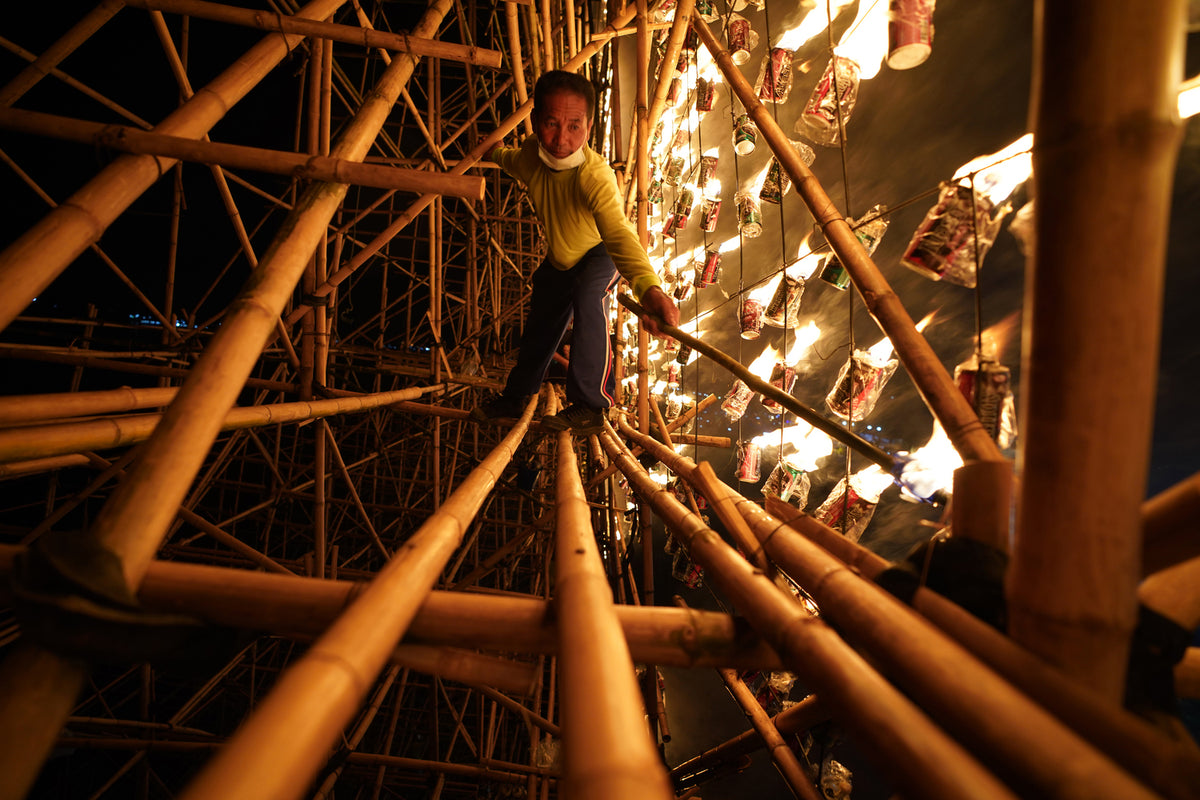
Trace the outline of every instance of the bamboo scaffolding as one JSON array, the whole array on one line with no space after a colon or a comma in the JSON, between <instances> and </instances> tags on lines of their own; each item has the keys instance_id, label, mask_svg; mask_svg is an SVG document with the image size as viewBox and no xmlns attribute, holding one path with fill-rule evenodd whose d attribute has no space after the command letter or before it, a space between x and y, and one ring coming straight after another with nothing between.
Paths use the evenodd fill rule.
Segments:
<instances>
[{"instance_id":1,"label":"bamboo scaffolding","mask_svg":"<svg viewBox=\"0 0 1200 800\"><path fill-rule=\"evenodd\" d=\"M128 446L150 439L169 412L0 429L0 461L12 461ZM444 384L364 396L336 398L306 402L301 401L263 406L235 407L226 412L217 430L228 431L316 419L339 414L357 413L387 406L444 389Z\"/></svg>"},{"instance_id":2,"label":"bamboo scaffolding","mask_svg":"<svg viewBox=\"0 0 1200 800\"><path fill-rule=\"evenodd\" d=\"M68 455L4 463L0 463L0 480L32 475L69 467L86 466L92 463L87 453Z\"/></svg>"},{"instance_id":3,"label":"bamboo scaffolding","mask_svg":"<svg viewBox=\"0 0 1200 800\"><path fill-rule=\"evenodd\" d=\"M1166 240L1174 170L1182 131L1177 110L1187 5L1179 0L1142 9L1111 1L1086 5L1087 33L1071 22L1086 6L1071 1L1039 6L1035 42L1033 176L1039 237L1026 269L1027 313L1022 362L1024 413L1029 422L1019 444L1023 467L1015 548L1006 578L1010 636L1116 704L1122 702L1131 633L1136 623L1136 593L1142 549L1140 506L1144 497L1154 413ZM1137 66L1121 72L1118 81L1101 80L1089 66L1117 58ZM1066 413L1070 397L1105 391L1108 401ZM1119 262L1140 277L1131 287L1097 266Z\"/></svg>"},{"instance_id":4,"label":"bamboo scaffolding","mask_svg":"<svg viewBox=\"0 0 1200 800\"><path fill-rule=\"evenodd\" d=\"M796 756L750 690L734 670L722 669L718 671L730 693L738 704L767 748L776 768L795 796L804 800L819 800L820 796Z\"/></svg>"},{"instance_id":5,"label":"bamboo scaffolding","mask_svg":"<svg viewBox=\"0 0 1200 800\"><path fill-rule=\"evenodd\" d=\"M894 781L902 793L929 798L1016 797L871 668L822 621L809 615L793 598L787 596L669 494L655 484L611 433L601 438L605 448L642 499L685 544L691 557L705 569L707 578L750 620L752 625L777 649L787 666L822 697L872 761Z\"/></svg>"},{"instance_id":6,"label":"bamboo scaffolding","mask_svg":"<svg viewBox=\"0 0 1200 800\"><path fill-rule=\"evenodd\" d=\"M413 56L453 60L472 65L499 68L502 62L502 55L499 51L438 41L431 38L380 31L370 28L338 24L197 0L125 0L125 4L131 7L162 11L272 32L301 35L307 38L320 39L371 48L380 48Z\"/></svg>"},{"instance_id":7,"label":"bamboo scaffolding","mask_svg":"<svg viewBox=\"0 0 1200 800\"><path fill-rule=\"evenodd\" d=\"M690 480L709 497L723 494L733 500L768 556L811 594L827 617L844 629L854 644L872 654L918 702L984 759L1004 769L1011 781L1032 783L1041 796L1084 797L1146 797L1149 792L1079 738L1080 734L1068 729L957 644L939 635L930 625L871 584L863 583L846 568L851 563L869 570L882 559L860 548L865 556L842 563L718 481L710 480L688 459L666 451L660 444L644 442L675 472ZM1139 742L1139 756L1171 769L1161 776L1120 759L1124 766L1172 796L1195 796L1185 787L1195 767L1188 767L1189 756L1184 748L1175 747L1135 720L1120 721L1113 715L1090 715L1071 719L1102 725L1113 750ZM1067 696L1080 698L1078 714L1087 714L1086 694L1074 691ZM829 528L823 537L836 547L835 539L853 545ZM645 440L627 425L621 431L635 440ZM1019 724L1024 733L1018 743L1009 734ZM1165 746L1158 755L1144 751L1156 743ZM1018 664L1013 671L1023 675L1026 664ZM797 516L812 528L816 521ZM1084 775L1066 774L1078 767ZM987 633L976 636L986 642Z\"/></svg>"},{"instance_id":8,"label":"bamboo scaffolding","mask_svg":"<svg viewBox=\"0 0 1200 800\"><path fill-rule=\"evenodd\" d=\"M981 425L977 416L909 315L902 304L830 198L794 148L768 108L758 99L754 89L702 19L693 17L692 27L711 54L729 85L755 123L762 137L789 176L832 248L848 271L867 309L894 346L896 354L923 398L964 460L1003 460L998 447ZM818 424L793 408L787 407L806 421L825 432Z\"/></svg>"},{"instance_id":9,"label":"bamboo scaffolding","mask_svg":"<svg viewBox=\"0 0 1200 800\"><path fill-rule=\"evenodd\" d=\"M599 800L618 797L674 798L666 772L643 721L643 708L628 648L613 607L611 593L601 562L569 430L559 433L556 483L555 594L560 655L558 661L562 699L564 773L561 790L570 797Z\"/></svg>"},{"instance_id":10,"label":"bamboo scaffolding","mask_svg":"<svg viewBox=\"0 0 1200 800\"><path fill-rule=\"evenodd\" d=\"M898 468L895 458L876 446L797 401L793 396L752 373L738 361L707 342L662 321L658 321L659 328L666 334L688 345L740 379L750 388L775 401L831 438L844 444L890 472L895 472ZM620 303L639 315L646 313L629 295L619 294L618 299Z\"/></svg>"},{"instance_id":11,"label":"bamboo scaffolding","mask_svg":"<svg viewBox=\"0 0 1200 800\"><path fill-rule=\"evenodd\" d=\"M185 791L184 798L299 797L320 767L329 749L416 614L417 609L462 538L462 534L524 436L536 405L531 402L513 429L452 494L439 513L428 519L363 592L301 659L282 675L272 691L224 748ZM280 733L286 733L287 745L281 745Z\"/></svg>"},{"instance_id":12,"label":"bamboo scaffolding","mask_svg":"<svg viewBox=\"0 0 1200 800\"><path fill-rule=\"evenodd\" d=\"M509 61L517 97L518 105L526 104L528 97L519 32L519 21L517 5L513 0L505 0L505 21ZM524 126L526 135L533 135L532 124L527 115L524 119Z\"/></svg>"},{"instance_id":13,"label":"bamboo scaffolding","mask_svg":"<svg viewBox=\"0 0 1200 800\"><path fill-rule=\"evenodd\" d=\"M34 421L82 416L164 406L168 404L178 391L176 387L160 387L138 388L123 387L118 389L98 391L8 396L0 397L0 426L26 424Z\"/></svg>"},{"instance_id":14,"label":"bamboo scaffolding","mask_svg":"<svg viewBox=\"0 0 1200 800\"><path fill-rule=\"evenodd\" d=\"M441 194L478 200L484 197L484 183L481 177L447 174L358 162L321 155L314 155L200 140L143 131L127 126L111 125L21 109L0 109L0 128L25 133L88 144L117 151L289 176L301 180L315 180L413 192Z\"/></svg>"},{"instance_id":15,"label":"bamboo scaffolding","mask_svg":"<svg viewBox=\"0 0 1200 800\"><path fill-rule=\"evenodd\" d=\"M1195 520L1200 512L1200 472L1143 502L1141 508L1143 535L1142 571L1145 575L1200 555L1200 546L1194 533Z\"/></svg>"},{"instance_id":16,"label":"bamboo scaffolding","mask_svg":"<svg viewBox=\"0 0 1200 800\"><path fill-rule=\"evenodd\" d=\"M0 283L6 287L0 298L0 331L4 328L86 248L97 240L109 225L172 165L152 157L128 155L117 159L0 254ZM198 138L205 134L302 40L300 36L267 36L199 92L153 128L157 133ZM299 16L325 18L346 0L313 0L298 12Z\"/></svg>"}]
</instances>

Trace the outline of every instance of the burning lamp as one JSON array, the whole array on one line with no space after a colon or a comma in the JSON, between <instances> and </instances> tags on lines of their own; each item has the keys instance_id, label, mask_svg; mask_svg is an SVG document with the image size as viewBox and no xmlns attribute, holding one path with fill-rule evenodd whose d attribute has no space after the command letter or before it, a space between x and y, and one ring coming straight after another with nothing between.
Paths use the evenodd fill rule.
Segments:
<instances>
[{"instance_id":1,"label":"burning lamp","mask_svg":"<svg viewBox=\"0 0 1200 800\"><path fill-rule=\"evenodd\" d=\"M839 107L842 124L848 123L850 115L856 101L860 78L860 65L847 57L834 55L817 84L795 126L795 130L818 144L826 146L836 146L840 140L839 123Z\"/></svg>"},{"instance_id":2,"label":"burning lamp","mask_svg":"<svg viewBox=\"0 0 1200 800\"><path fill-rule=\"evenodd\" d=\"M834 414L843 419L861 421L871 413L885 385L898 367L898 360L877 357L867 350L855 350L841 370L834 387L826 397L827 406Z\"/></svg>"},{"instance_id":3,"label":"burning lamp","mask_svg":"<svg viewBox=\"0 0 1200 800\"><path fill-rule=\"evenodd\" d=\"M915 232L901 260L902 264L932 280L944 280L970 288L975 287L977 279L976 268L990 248L1004 218L1012 209L1011 202L1003 202L998 208L987 196L975 192L967 182L943 182L937 203L930 209Z\"/></svg>"}]
</instances>

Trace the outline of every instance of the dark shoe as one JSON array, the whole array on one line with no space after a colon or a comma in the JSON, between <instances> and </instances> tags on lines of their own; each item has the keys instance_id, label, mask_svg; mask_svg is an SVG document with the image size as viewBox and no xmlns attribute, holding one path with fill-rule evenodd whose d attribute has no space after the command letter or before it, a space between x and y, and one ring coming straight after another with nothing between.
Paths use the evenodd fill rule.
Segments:
<instances>
[{"instance_id":1,"label":"dark shoe","mask_svg":"<svg viewBox=\"0 0 1200 800\"><path fill-rule=\"evenodd\" d=\"M529 396L512 397L501 394L496 394L489 400L471 410L470 416L473 420L485 423L507 418L519 418L524 412L529 400Z\"/></svg>"},{"instance_id":2,"label":"dark shoe","mask_svg":"<svg viewBox=\"0 0 1200 800\"><path fill-rule=\"evenodd\" d=\"M560 411L555 415L542 418L542 424L544 428L555 431L569 430L579 434L589 434L602 432L604 428L604 418L602 410L587 407L580 404L573 404Z\"/></svg>"}]
</instances>

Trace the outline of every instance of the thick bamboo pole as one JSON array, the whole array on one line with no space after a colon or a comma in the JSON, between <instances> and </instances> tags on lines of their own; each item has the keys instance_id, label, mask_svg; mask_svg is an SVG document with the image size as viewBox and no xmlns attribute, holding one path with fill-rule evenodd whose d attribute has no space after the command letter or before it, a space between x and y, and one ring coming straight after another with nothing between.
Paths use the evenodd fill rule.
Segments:
<instances>
[{"instance_id":1,"label":"thick bamboo pole","mask_svg":"<svg viewBox=\"0 0 1200 800\"><path fill-rule=\"evenodd\" d=\"M0 282L6 289L0 296L0 331L4 328L87 247L99 239L104 230L174 163L149 156L128 155L117 159L0 254ZM232 65L153 129L158 133L195 138L203 136L301 41L302 37L269 35L248 51ZM325 18L346 0L313 0L298 12L298 17Z\"/></svg>"},{"instance_id":2,"label":"thick bamboo pole","mask_svg":"<svg viewBox=\"0 0 1200 800\"><path fill-rule=\"evenodd\" d=\"M929 407L964 460L998 460L1002 458L998 447L981 425L977 416L909 315L902 304L830 198L794 148L768 108L757 97L752 86L702 19L694 16L692 25L734 92L756 124L762 137L791 178L798 193L822 229L827 240L850 274L868 310L895 347L896 354Z\"/></svg>"},{"instance_id":3,"label":"thick bamboo pole","mask_svg":"<svg viewBox=\"0 0 1200 800\"><path fill-rule=\"evenodd\" d=\"M322 155L295 153L162 134L119 125L111 125L21 109L2 109L0 113L0 129L78 142L117 151L289 176L302 180L315 180L413 192L420 194L430 193L482 200L484 195L484 181L482 177L449 174L364 163Z\"/></svg>"},{"instance_id":4,"label":"thick bamboo pole","mask_svg":"<svg viewBox=\"0 0 1200 800\"><path fill-rule=\"evenodd\" d=\"M170 402L178 391L177 387L161 387L139 388L122 387L118 389L82 392L8 396L0 397L0 426L27 424L34 421L74 417L165 406Z\"/></svg>"},{"instance_id":5,"label":"thick bamboo pole","mask_svg":"<svg viewBox=\"0 0 1200 800\"><path fill-rule=\"evenodd\" d=\"M321 766L331 746L415 616L417 610L462 539L462 535L524 436L536 405L532 400L507 436L460 485L437 514L426 521L302 659L286 670L265 700L183 794L183 798L216 798L299 797Z\"/></svg>"},{"instance_id":6,"label":"thick bamboo pole","mask_svg":"<svg viewBox=\"0 0 1200 800\"><path fill-rule=\"evenodd\" d=\"M524 64L520 42L519 30L519 21L517 3L512 0L505 0L505 21L510 67L514 81L518 104L523 105L528 101L528 94L526 86ZM525 115L524 126L526 135L534 135L531 121Z\"/></svg>"},{"instance_id":7,"label":"thick bamboo pole","mask_svg":"<svg viewBox=\"0 0 1200 800\"><path fill-rule=\"evenodd\" d=\"M1010 798L1015 796L887 682L819 618L812 617L666 491L655 484L612 434L601 438L608 455L620 464L621 470L640 497L686 545L692 558L706 569L706 576L777 650L790 670L824 699L872 762L892 779L903 794L928 798Z\"/></svg>"},{"instance_id":8,"label":"thick bamboo pole","mask_svg":"<svg viewBox=\"0 0 1200 800\"><path fill-rule=\"evenodd\" d=\"M833 556L803 538L719 481L708 481L689 459L668 452L659 444L642 441L672 469L692 481L709 497L724 493L734 501L768 555L814 597L824 615L841 627L855 644L873 655L918 702L983 758L1003 768L1013 781L1026 782L1045 797L1123 797L1148 796L1147 791L1077 736L953 642L947 640L922 619L871 584L864 583ZM625 425L622 432L638 440L645 440ZM1018 726L1024 732L1018 742L1010 734Z\"/></svg>"},{"instance_id":9,"label":"thick bamboo pole","mask_svg":"<svg viewBox=\"0 0 1200 800\"><path fill-rule=\"evenodd\" d=\"M802 800L817 800L821 798L799 761L754 695L734 670L722 668L719 673L727 688L767 748L777 769L796 797Z\"/></svg>"},{"instance_id":10,"label":"thick bamboo pole","mask_svg":"<svg viewBox=\"0 0 1200 800\"><path fill-rule=\"evenodd\" d=\"M0 461L10 461L126 446L147 440L152 437L169 412L83 421L72 421L15 428L0 429ZM370 395L259 406L237 407L229 409L219 423L218 430L226 431L322 418L338 414L361 412L390 405L444 389L444 384Z\"/></svg>"},{"instance_id":11,"label":"thick bamboo pole","mask_svg":"<svg viewBox=\"0 0 1200 800\"><path fill-rule=\"evenodd\" d=\"M167 12L268 31L340 42L368 48L381 48L414 56L454 60L473 65L500 68L503 54L494 50L443 42L430 38L339 24L198 0L125 0L125 4L133 7Z\"/></svg>"},{"instance_id":12,"label":"thick bamboo pole","mask_svg":"<svg viewBox=\"0 0 1200 800\"><path fill-rule=\"evenodd\" d=\"M611 593L600 559L591 522L591 512L583 488L569 430L559 433L556 484L557 519L555 538L555 594L560 655L558 661L562 702L564 772L561 790L573 798L601 800L620 797L674 798L662 761L647 733L643 718L645 711L634 675L633 664L613 606Z\"/></svg>"},{"instance_id":13,"label":"thick bamboo pole","mask_svg":"<svg viewBox=\"0 0 1200 800\"><path fill-rule=\"evenodd\" d=\"M1150 574L1164 568L1200 555L1200 542L1194 533L1195 521L1200 514L1200 472L1143 502L1141 508L1144 539L1142 565L1143 574Z\"/></svg>"},{"instance_id":14,"label":"thick bamboo pole","mask_svg":"<svg viewBox=\"0 0 1200 800\"><path fill-rule=\"evenodd\" d=\"M666 334L688 345L740 379L750 388L775 401L831 438L844 444L892 473L897 469L896 459L878 447L800 403L790 394L755 375L738 361L707 342L663 321L658 321L659 328ZM629 295L619 294L618 301L639 315L646 313Z\"/></svg>"},{"instance_id":15,"label":"thick bamboo pole","mask_svg":"<svg viewBox=\"0 0 1200 800\"><path fill-rule=\"evenodd\" d=\"M1027 268L1022 382L1026 430L1019 444L1023 468L1015 548L1007 576L1009 632L1016 640L1116 704L1122 701L1130 635L1137 619L1136 587L1141 575L1140 505L1144 497L1154 412L1166 239L1176 158L1182 130L1176 108L1185 40L1186 4L1180 0L1137 7L1115 0L1097 3L1058 1L1037 4L1033 115L1037 242ZM1126 64L1110 78L1103 78L1096 65ZM1130 283L1107 266L1114 263L1138 278ZM1104 396L1104 403L1078 404L1077 397ZM1086 30L1076 25L1083 12L1089 17Z\"/></svg>"}]
</instances>

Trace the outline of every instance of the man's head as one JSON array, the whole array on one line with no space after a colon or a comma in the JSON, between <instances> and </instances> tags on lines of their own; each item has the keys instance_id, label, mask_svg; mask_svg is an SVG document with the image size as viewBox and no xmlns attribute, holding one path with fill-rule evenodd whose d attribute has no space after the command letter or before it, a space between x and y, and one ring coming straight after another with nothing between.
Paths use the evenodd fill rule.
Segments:
<instances>
[{"instance_id":1,"label":"man's head","mask_svg":"<svg viewBox=\"0 0 1200 800\"><path fill-rule=\"evenodd\" d=\"M543 74L535 84L534 93L534 107L532 115L534 131L543 148L555 158L566 158L580 149L590 136L595 98L595 92L590 82L580 75L560 70L555 70Z\"/></svg>"}]
</instances>

